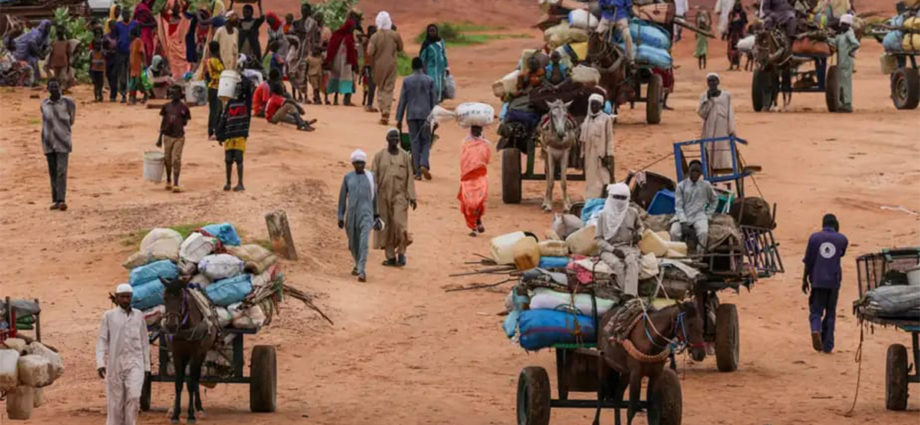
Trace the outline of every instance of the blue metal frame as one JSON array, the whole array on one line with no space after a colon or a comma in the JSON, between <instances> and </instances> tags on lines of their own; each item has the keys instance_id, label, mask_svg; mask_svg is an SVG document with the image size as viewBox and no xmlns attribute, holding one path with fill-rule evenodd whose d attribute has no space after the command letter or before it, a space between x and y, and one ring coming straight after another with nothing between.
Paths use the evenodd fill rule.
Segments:
<instances>
[{"instance_id":1,"label":"blue metal frame","mask_svg":"<svg viewBox=\"0 0 920 425\"><path fill-rule=\"evenodd\" d=\"M684 156L681 148L685 146L700 145L702 169L704 179L713 182L722 182L733 181L750 176L752 172L746 172L739 167L736 143L739 142L746 145L747 141L732 135L725 137L701 139L679 142L675 142L673 146L675 158L675 163L677 182L684 180L684 174L682 166ZM711 176L708 165L710 160L707 157L706 144L713 143L729 140L732 158L732 174L716 176Z\"/></svg>"}]
</instances>

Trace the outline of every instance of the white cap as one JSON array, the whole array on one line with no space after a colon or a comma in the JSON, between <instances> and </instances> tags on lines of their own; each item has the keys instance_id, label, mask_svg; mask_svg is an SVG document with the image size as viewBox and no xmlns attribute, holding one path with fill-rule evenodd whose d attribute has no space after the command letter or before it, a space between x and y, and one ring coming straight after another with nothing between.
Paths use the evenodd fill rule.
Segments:
<instances>
[{"instance_id":1,"label":"white cap","mask_svg":"<svg viewBox=\"0 0 920 425\"><path fill-rule=\"evenodd\" d=\"M115 294L133 294L133 289L130 285L126 283L123 283L116 286Z\"/></svg>"},{"instance_id":2,"label":"white cap","mask_svg":"<svg viewBox=\"0 0 920 425\"><path fill-rule=\"evenodd\" d=\"M720 78L718 74L714 72L711 72L706 75L706 79L714 78L720 81Z\"/></svg>"},{"instance_id":3,"label":"white cap","mask_svg":"<svg viewBox=\"0 0 920 425\"><path fill-rule=\"evenodd\" d=\"M352 163L357 162L365 162L367 161L367 157L366 153L362 150L361 149L357 149L350 155L350 160Z\"/></svg>"},{"instance_id":4,"label":"white cap","mask_svg":"<svg viewBox=\"0 0 920 425\"><path fill-rule=\"evenodd\" d=\"M845 24L851 25L853 24L853 20L854 18L852 14L845 14L840 17L840 23Z\"/></svg>"}]
</instances>

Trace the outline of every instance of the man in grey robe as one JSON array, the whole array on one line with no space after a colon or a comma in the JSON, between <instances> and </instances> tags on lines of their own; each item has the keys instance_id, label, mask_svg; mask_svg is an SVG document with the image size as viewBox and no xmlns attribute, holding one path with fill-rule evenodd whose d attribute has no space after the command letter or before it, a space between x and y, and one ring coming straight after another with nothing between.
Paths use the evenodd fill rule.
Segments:
<instances>
[{"instance_id":1,"label":"man in grey robe","mask_svg":"<svg viewBox=\"0 0 920 425\"><path fill-rule=\"evenodd\" d=\"M726 91L719 88L720 79L718 75L710 72L707 76L708 90L702 94L699 101L698 114L703 120L701 139L728 137L735 134L735 117L730 94ZM709 170L714 171L724 171L733 169L733 163L731 153L731 143L727 140L706 144Z\"/></svg>"},{"instance_id":2,"label":"man in grey robe","mask_svg":"<svg viewBox=\"0 0 920 425\"><path fill-rule=\"evenodd\" d=\"M669 232L673 241L680 241L692 231L696 234L697 241L697 251L701 253L705 250L708 239L708 224L717 206L718 200L711 183L701 178L702 174L701 162L694 160L689 164L689 176L679 183L675 192L675 214Z\"/></svg>"},{"instance_id":3,"label":"man in grey robe","mask_svg":"<svg viewBox=\"0 0 920 425\"><path fill-rule=\"evenodd\" d=\"M351 161L355 170L345 175L340 191L338 206L338 225L340 229L345 229L348 238L349 248L355 262L355 266L352 271L352 275L357 276L359 282L366 282L366 273L365 269L367 258L370 233L372 229L380 230L381 226L377 208L376 189L373 174L365 169L367 158L367 154L359 149L351 153Z\"/></svg>"},{"instance_id":4,"label":"man in grey robe","mask_svg":"<svg viewBox=\"0 0 920 425\"><path fill-rule=\"evenodd\" d=\"M600 259L612 269L619 287L626 295L637 296L638 292L639 260L641 254L637 246L643 230L643 225L637 210L629 204L630 189L625 183L610 184L607 189L608 195L603 209L598 218L596 228L595 241L600 250Z\"/></svg>"}]
</instances>

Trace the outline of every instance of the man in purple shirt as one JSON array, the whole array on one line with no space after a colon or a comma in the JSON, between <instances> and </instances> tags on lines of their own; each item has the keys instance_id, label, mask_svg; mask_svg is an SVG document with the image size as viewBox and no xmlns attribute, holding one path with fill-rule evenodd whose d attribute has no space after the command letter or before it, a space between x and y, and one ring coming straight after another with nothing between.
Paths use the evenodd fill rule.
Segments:
<instances>
[{"instance_id":1,"label":"man in purple shirt","mask_svg":"<svg viewBox=\"0 0 920 425\"><path fill-rule=\"evenodd\" d=\"M842 275L840 261L845 254L848 243L847 238L839 232L839 224L834 214L826 214L823 218L822 231L814 233L810 236L803 261L805 265L802 283L803 293L807 294L811 290L809 298L809 317L812 334L813 349L827 353L832 352L834 345L835 312Z\"/></svg>"}]
</instances>

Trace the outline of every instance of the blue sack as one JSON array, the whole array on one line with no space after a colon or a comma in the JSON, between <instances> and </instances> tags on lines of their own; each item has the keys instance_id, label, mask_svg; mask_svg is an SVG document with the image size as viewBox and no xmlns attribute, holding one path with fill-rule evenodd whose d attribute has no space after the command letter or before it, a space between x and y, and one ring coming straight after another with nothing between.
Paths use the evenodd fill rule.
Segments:
<instances>
[{"instance_id":1,"label":"blue sack","mask_svg":"<svg viewBox=\"0 0 920 425\"><path fill-rule=\"evenodd\" d=\"M900 31L891 31L887 34L886 34L882 42L884 49L890 51L898 51L902 50L902 43L903 33Z\"/></svg>"},{"instance_id":2,"label":"blue sack","mask_svg":"<svg viewBox=\"0 0 920 425\"><path fill-rule=\"evenodd\" d=\"M210 224L202 227L202 229L213 236L218 238L222 244L226 245L237 246L241 245L241 241L233 225L227 222L219 224Z\"/></svg>"},{"instance_id":3,"label":"blue sack","mask_svg":"<svg viewBox=\"0 0 920 425\"><path fill-rule=\"evenodd\" d=\"M586 201L584 206L581 212L581 218L583 223L587 223L591 218L602 210L604 206L605 202L605 198L591 198Z\"/></svg>"},{"instance_id":4,"label":"blue sack","mask_svg":"<svg viewBox=\"0 0 920 425\"><path fill-rule=\"evenodd\" d=\"M179 273L178 267L170 260L161 260L146 265L134 268L130 273L129 283L132 287L144 284L148 282L159 278L170 279L174 279L178 277Z\"/></svg>"},{"instance_id":5,"label":"blue sack","mask_svg":"<svg viewBox=\"0 0 920 425\"><path fill-rule=\"evenodd\" d=\"M541 309L524 311L521 315L519 321L520 338L519 343L526 350L537 350L548 347L558 343L572 343L579 342L590 343L595 341L595 332L593 319L589 317L558 311Z\"/></svg>"},{"instance_id":6,"label":"blue sack","mask_svg":"<svg viewBox=\"0 0 920 425\"><path fill-rule=\"evenodd\" d=\"M547 269L556 268L564 268L568 265L569 261L569 257L545 256L540 256L539 267L542 268Z\"/></svg>"},{"instance_id":7,"label":"blue sack","mask_svg":"<svg viewBox=\"0 0 920 425\"><path fill-rule=\"evenodd\" d=\"M133 287L132 301L131 302L132 307L142 310L145 310L160 305L164 303L163 294L165 288L159 280L152 280Z\"/></svg>"},{"instance_id":8,"label":"blue sack","mask_svg":"<svg viewBox=\"0 0 920 425\"><path fill-rule=\"evenodd\" d=\"M671 41L669 33L660 27L650 22L638 19L632 19L629 24L630 33L634 46L646 46L666 50L671 49ZM618 44L623 45L623 41L619 31L614 31L614 41Z\"/></svg>"},{"instance_id":9,"label":"blue sack","mask_svg":"<svg viewBox=\"0 0 920 425\"><path fill-rule=\"evenodd\" d=\"M230 278L221 280L208 285L205 289L205 293L210 300L217 306L225 307L241 301L252 291L251 280L251 275L247 274L243 274Z\"/></svg>"}]
</instances>

